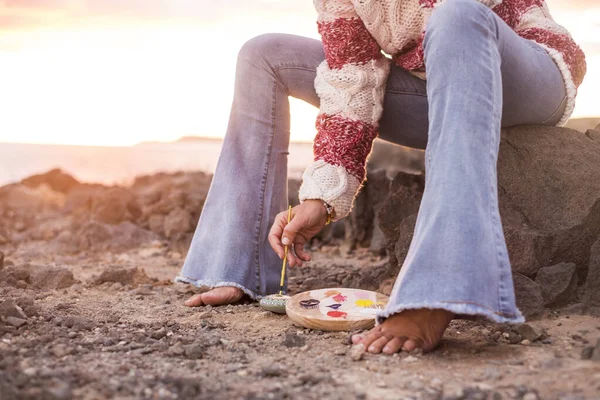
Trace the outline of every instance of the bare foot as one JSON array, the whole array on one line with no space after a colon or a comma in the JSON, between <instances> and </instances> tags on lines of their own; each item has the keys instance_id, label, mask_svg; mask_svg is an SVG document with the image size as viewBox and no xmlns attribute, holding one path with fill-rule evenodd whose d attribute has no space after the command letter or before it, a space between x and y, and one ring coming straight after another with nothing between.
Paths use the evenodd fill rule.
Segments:
<instances>
[{"instance_id":1,"label":"bare foot","mask_svg":"<svg viewBox=\"0 0 600 400\"><path fill-rule=\"evenodd\" d=\"M195 307L207 305L211 305L213 306L231 304L235 303L242 299L244 293L240 288L226 286L224 287L218 287L204 293L194 295L183 303L184 305L190 307Z\"/></svg>"},{"instance_id":2,"label":"bare foot","mask_svg":"<svg viewBox=\"0 0 600 400\"><path fill-rule=\"evenodd\" d=\"M380 353L393 354L402 350L409 352L418 349L428 352L434 350L440 342L444 332L453 318L453 314L445 310L437 309L417 309L413 310L405 310L386 319L383 323L364 334L357 334L352 337L353 344L362 343L369 353Z\"/></svg>"}]
</instances>

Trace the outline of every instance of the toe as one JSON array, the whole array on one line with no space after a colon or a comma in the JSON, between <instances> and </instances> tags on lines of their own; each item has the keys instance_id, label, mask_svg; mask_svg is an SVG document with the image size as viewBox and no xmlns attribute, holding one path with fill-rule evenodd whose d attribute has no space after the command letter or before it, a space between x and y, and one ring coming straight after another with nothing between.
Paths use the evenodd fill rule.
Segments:
<instances>
[{"instance_id":1,"label":"toe","mask_svg":"<svg viewBox=\"0 0 600 400\"><path fill-rule=\"evenodd\" d=\"M371 334L380 333L382 327L378 326L370 330L369 332L352 335L351 342L352 340L352 344L357 344L361 342ZM366 348L374 339L375 339L380 336L376 336L368 341L368 343L364 343Z\"/></svg>"},{"instance_id":2,"label":"toe","mask_svg":"<svg viewBox=\"0 0 600 400\"><path fill-rule=\"evenodd\" d=\"M196 307L204 305L203 301L202 300L202 294L196 294L184 302L184 305L190 307Z\"/></svg>"},{"instance_id":3,"label":"toe","mask_svg":"<svg viewBox=\"0 0 600 400\"><path fill-rule=\"evenodd\" d=\"M402 349L408 352L411 352L417 349L423 349L424 347L422 340L418 339L409 339L404 342Z\"/></svg>"},{"instance_id":4,"label":"toe","mask_svg":"<svg viewBox=\"0 0 600 400\"><path fill-rule=\"evenodd\" d=\"M393 354L399 352L407 339L406 337L395 337L392 339L383 347L382 352L388 354Z\"/></svg>"},{"instance_id":5,"label":"toe","mask_svg":"<svg viewBox=\"0 0 600 400\"><path fill-rule=\"evenodd\" d=\"M219 287L202 294L202 302L207 305L211 305L216 306L220 305L231 304L241 300L244 294L241 289L234 287Z\"/></svg>"},{"instance_id":6,"label":"toe","mask_svg":"<svg viewBox=\"0 0 600 400\"><path fill-rule=\"evenodd\" d=\"M367 349L368 352L375 354L381 353L382 349L387 345L390 340L391 339L385 336L381 336L370 344Z\"/></svg>"},{"instance_id":7,"label":"toe","mask_svg":"<svg viewBox=\"0 0 600 400\"><path fill-rule=\"evenodd\" d=\"M374 332L368 334L364 337L360 343L364 345L365 349L369 349L370 345L384 335L380 332Z\"/></svg>"}]
</instances>

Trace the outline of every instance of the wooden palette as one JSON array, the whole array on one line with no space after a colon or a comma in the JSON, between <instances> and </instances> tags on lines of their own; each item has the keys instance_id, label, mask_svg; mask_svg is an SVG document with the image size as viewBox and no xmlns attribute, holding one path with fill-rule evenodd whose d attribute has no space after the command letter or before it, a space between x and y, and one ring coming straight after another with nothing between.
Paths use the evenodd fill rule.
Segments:
<instances>
[{"instance_id":1,"label":"wooden palette","mask_svg":"<svg viewBox=\"0 0 600 400\"><path fill-rule=\"evenodd\" d=\"M368 329L374 326L376 313L384 308L389 298L383 294L365 290L345 288L329 288L304 292L296 295L289 299L286 305L286 313L293 322L300 326L313 329L328 331L347 331L359 329Z\"/></svg>"}]
</instances>

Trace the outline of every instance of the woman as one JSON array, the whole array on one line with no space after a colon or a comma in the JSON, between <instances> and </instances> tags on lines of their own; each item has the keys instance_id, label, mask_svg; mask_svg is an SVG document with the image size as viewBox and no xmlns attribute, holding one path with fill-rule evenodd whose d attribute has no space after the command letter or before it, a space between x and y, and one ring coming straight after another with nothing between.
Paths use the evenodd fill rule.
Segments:
<instances>
[{"instance_id":1,"label":"woman","mask_svg":"<svg viewBox=\"0 0 600 400\"><path fill-rule=\"evenodd\" d=\"M220 161L183 270L177 280L214 289L188 299L186 306L233 303L246 294L254 299L277 291L284 245L291 244L290 264L294 266L310 260L302 245L323 228L327 221L346 217L365 176L365 164L374 138L426 150L426 185L411 245L386 309L377 316L378 325L366 334L353 336L353 343L362 342L371 353L435 349L452 318L461 315L481 316L500 323L519 323L524 320L516 306L511 271L498 208L496 167L501 127L525 124L563 125L573 111L576 93L586 71L585 57L566 30L553 21L543 0L315 0L322 42L290 35L269 34L250 40L239 52L234 100ZM286 176L289 136L289 95L320 107L314 148L315 162L304 172L300 196L301 204L293 209L291 224L286 224L287 189Z\"/></svg>"}]
</instances>

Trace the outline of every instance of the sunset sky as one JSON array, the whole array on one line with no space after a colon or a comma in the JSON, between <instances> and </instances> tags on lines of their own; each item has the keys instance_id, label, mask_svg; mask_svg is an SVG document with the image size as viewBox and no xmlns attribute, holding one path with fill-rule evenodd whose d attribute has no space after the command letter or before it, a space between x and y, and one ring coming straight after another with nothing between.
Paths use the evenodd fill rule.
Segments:
<instances>
[{"instance_id":1,"label":"sunset sky","mask_svg":"<svg viewBox=\"0 0 600 400\"><path fill-rule=\"evenodd\" d=\"M261 33L284 32L317 38L314 7L311 0L96 0L0 0L0 142L48 143L99 145L129 145L144 141L171 141L185 135L222 136L225 131L232 97L235 62L238 50L245 41ZM600 116L598 97L600 86L600 0L547 0L548 4L556 20L568 28L587 54L588 74L580 90L575 117ZM315 108L293 100L292 111L292 140L309 141L314 137Z\"/></svg>"}]
</instances>

